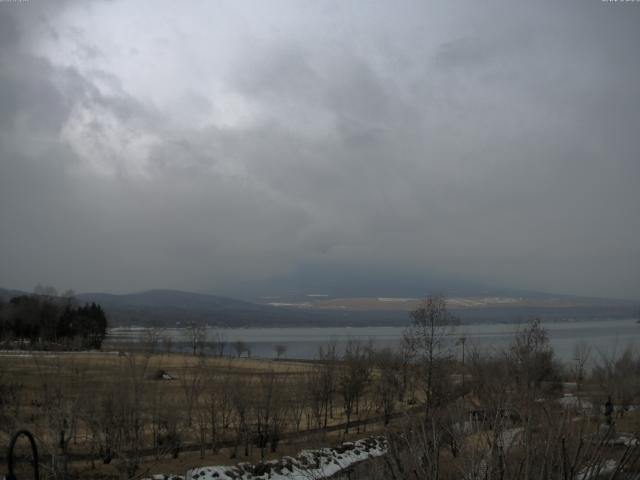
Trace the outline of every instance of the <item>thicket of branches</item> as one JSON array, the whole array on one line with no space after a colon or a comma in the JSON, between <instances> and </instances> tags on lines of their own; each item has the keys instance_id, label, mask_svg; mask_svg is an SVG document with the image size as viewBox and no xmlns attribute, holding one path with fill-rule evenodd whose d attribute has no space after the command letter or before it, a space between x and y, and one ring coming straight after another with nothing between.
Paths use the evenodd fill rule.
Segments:
<instances>
[{"instance_id":1,"label":"thicket of branches","mask_svg":"<svg viewBox=\"0 0 640 480\"><path fill-rule=\"evenodd\" d=\"M413 314L414 323L407 333L420 367L420 383L426 390L423 397L424 414L406 415L401 423L388 430L389 453L368 471L368 479L403 479L552 480L583 480L601 478L638 478L640 472L640 429L637 424L626 425L626 436L619 437L613 418L605 418L602 408L607 397L612 398L616 405L616 417L621 417L630 405L640 403L640 353L630 346L620 354L591 356L591 348L581 344L576 347L573 362L564 366L555 358L547 333L539 321L532 321L517 332L509 348L480 351L472 348L462 365L453 358L451 334L455 322L446 311L446 303L440 298L426 300ZM574 393L571 403L561 403L563 382L572 385ZM590 359L593 369L587 366Z\"/></svg>"}]
</instances>

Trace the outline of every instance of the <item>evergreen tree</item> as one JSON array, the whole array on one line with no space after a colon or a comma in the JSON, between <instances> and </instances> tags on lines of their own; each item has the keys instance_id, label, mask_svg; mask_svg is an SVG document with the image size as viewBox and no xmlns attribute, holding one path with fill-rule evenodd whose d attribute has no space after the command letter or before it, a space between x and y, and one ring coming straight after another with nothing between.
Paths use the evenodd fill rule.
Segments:
<instances>
[{"instance_id":1,"label":"evergreen tree","mask_svg":"<svg viewBox=\"0 0 640 480\"><path fill-rule=\"evenodd\" d=\"M93 303L77 307L70 301L64 302L62 298L39 295L23 295L12 298L7 304L0 304L0 340L13 339L27 341L32 345L38 343L48 344L63 342L69 345L73 341L79 340L82 348L99 348L106 336L107 324L107 319L104 311L100 305Z\"/></svg>"}]
</instances>

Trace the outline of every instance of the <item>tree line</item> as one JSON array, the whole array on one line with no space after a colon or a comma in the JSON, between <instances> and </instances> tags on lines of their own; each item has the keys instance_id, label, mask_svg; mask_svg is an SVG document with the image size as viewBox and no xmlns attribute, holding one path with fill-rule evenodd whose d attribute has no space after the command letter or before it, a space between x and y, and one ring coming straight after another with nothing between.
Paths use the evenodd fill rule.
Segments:
<instances>
[{"instance_id":1,"label":"tree line","mask_svg":"<svg viewBox=\"0 0 640 480\"><path fill-rule=\"evenodd\" d=\"M99 349L106 335L107 327L107 317L101 306L95 303L78 305L71 292L60 296L39 291L35 294L14 296L6 302L0 299L0 341L6 346L23 346L27 344L31 348Z\"/></svg>"}]
</instances>

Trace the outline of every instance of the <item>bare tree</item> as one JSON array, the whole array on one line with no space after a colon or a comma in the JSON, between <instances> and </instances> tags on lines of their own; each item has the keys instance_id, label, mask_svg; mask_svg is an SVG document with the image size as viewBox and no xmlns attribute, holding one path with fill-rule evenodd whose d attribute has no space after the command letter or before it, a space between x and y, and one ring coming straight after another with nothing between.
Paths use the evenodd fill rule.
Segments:
<instances>
[{"instance_id":1,"label":"bare tree","mask_svg":"<svg viewBox=\"0 0 640 480\"><path fill-rule=\"evenodd\" d=\"M204 384L204 377L206 369L204 359L200 358L194 366L185 361L180 379L180 384L184 397L184 405L187 427L191 427L193 418L193 409L197 406L199 398L202 393Z\"/></svg>"},{"instance_id":2,"label":"bare tree","mask_svg":"<svg viewBox=\"0 0 640 480\"><path fill-rule=\"evenodd\" d=\"M575 382L576 382L576 395L580 400L581 387L585 377L587 364L588 364L591 354L591 346L584 341L575 345L574 349L573 362L571 368L571 372Z\"/></svg>"},{"instance_id":3,"label":"bare tree","mask_svg":"<svg viewBox=\"0 0 640 480\"><path fill-rule=\"evenodd\" d=\"M43 417L41 423L46 429L42 436L48 443L47 447L52 454L52 463L51 467L55 478L64 478L67 474L67 463L70 443L77 433L80 416L80 407L86 398L87 390L84 385L86 381L86 367L75 362L66 363L62 358L43 359L35 356L34 361L38 374L38 397L41 403L40 410Z\"/></svg>"},{"instance_id":4,"label":"bare tree","mask_svg":"<svg viewBox=\"0 0 640 480\"><path fill-rule=\"evenodd\" d=\"M308 376L296 376L294 379L290 381L288 389L289 393L289 410L292 423L296 432L300 431L303 417L305 412L309 413L310 397L310 391L308 387L309 380ZM310 422L308 422L307 428L310 428Z\"/></svg>"},{"instance_id":5,"label":"bare tree","mask_svg":"<svg viewBox=\"0 0 640 480\"><path fill-rule=\"evenodd\" d=\"M154 454L157 459L170 454L173 459L178 457L182 441L181 430L183 404L180 398L176 398L170 395L163 395L159 390L160 382L154 382L155 388L149 389L148 394L147 410L150 415L149 423L152 436L152 442L154 450Z\"/></svg>"},{"instance_id":6,"label":"bare tree","mask_svg":"<svg viewBox=\"0 0 640 480\"><path fill-rule=\"evenodd\" d=\"M0 362L0 431L8 434L12 433L20 422L22 417L22 413L24 390L24 384L17 378L6 370L2 362Z\"/></svg>"},{"instance_id":7,"label":"bare tree","mask_svg":"<svg viewBox=\"0 0 640 480\"><path fill-rule=\"evenodd\" d=\"M60 293L60 297L64 299L67 303L76 301L75 300L76 294L74 290L72 289L68 289Z\"/></svg>"},{"instance_id":8,"label":"bare tree","mask_svg":"<svg viewBox=\"0 0 640 480\"><path fill-rule=\"evenodd\" d=\"M165 335L162 340L163 344L164 353L168 355L171 353L173 341L171 336L167 335Z\"/></svg>"},{"instance_id":9,"label":"bare tree","mask_svg":"<svg viewBox=\"0 0 640 480\"><path fill-rule=\"evenodd\" d=\"M395 410L396 403L398 399L398 391L402 385L402 369L401 362L398 355L388 348L375 353L373 357L373 361L377 374L374 378L374 392L377 405L383 412L384 420L384 424L388 425Z\"/></svg>"},{"instance_id":10,"label":"bare tree","mask_svg":"<svg viewBox=\"0 0 640 480\"><path fill-rule=\"evenodd\" d=\"M524 448L523 473L525 480L529 479L533 467L534 455L533 431L539 421L540 405L536 400L543 394L543 382L558 379L558 371L553 359L553 351L550 346L547 333L537 318L517 333L507 355L509 373L514 389L514 405L523 423Z\"/></svg>"},{"instance_id":11,"label":"bare tree","mask_svg":"<svg viewBox=\"0 0 640 480\"><path fill-rule=\"evenodd\" d=\"M155 353L159 343L160 338L164 331L165 330L159 327L152 326L145 329L143 334L142 341L145 351L151 354Z\"/></svg>"},{"instance_id":12,"label":"bare tree","mask_svg":"<svg viewBox=\"0 0 640 480\"><path fill-rule=\"evenodd\" d=\"M51 297L57 297L58 293L56 289L52 286L37 284L34 288L33 292L35 295Z\"/></svg>"},{"instance_id":13,"label":"bare tree","mask_svg":"<svg viewBox=\"0 0 640 480\"><path fill-rule=\"evenodd\" d=\"M287 348L285 345L279 344L277 346L276 344L274 348L278 361L281 357L281 356L285 354L287 350Z\"/></svg>"},{"instance_id":14,"label":"bare tree","mask_svg":"<svg viewBox=\"0 0 640 480\"><path fill-rule=\"evenodd\" d=\"M147 390L146 380L149 357L130 354L124 354L118 358L116 365L117 375L113 382L109 384L102 401L102 429L104 433L108 462L115 458L115 465L122 480L127 480L135 476L140 464L143 452L144 442L144 434L148 419L145 414Z\"/></svg>"},{"instance_id":15,"label":"bare tree","mask_svg":"<svg viewBox=\"0 0 640 480\"><path fill-rule=\"evenodd\" d=\"M206 397L206 387L204 385L202 394L197 397L196 402L195 413L197 428L197 433L198 443L200 447L200 459L204 458L206 452L207 440L210 431L209 429L211 422L210 413L208 409L208 400Z\"/></svg>"},{"instance_id":16,"label":"bare tree","mask_svg":"<svg viewBox=\"0 0 640 480\"><path fill-rule=\"evenodd\" d=\"M615 351L608 355L600 351L599 357L595 362L593 370L593 378L600 386L602 390L602 396L601 400L610 395L618 406L618 414L622 415L635 400L640 398L640 375L638 372L640 368L640 356L633 345L629 345L619 354Z\"/></svg>"},{"instance_id":17,"label":"bare tree","mask_svg":"<svg viewBox=\"0 0 640 480\"><path fill-rule=\"evenodd\" d=\"M247 345L244 341L238 340L233 343L233 347L235 351L238 358L241 357L244 352L248 352L249 350Z\"/></svg>"},{"instance_id":18,"label":"bare tree","mask_svg":"<svg viewBox=\"0 0 640 480\"><path fill-rule=\"evenodd\" d=\"M226 342L224 333L218 330L217 330L212 333L211 338L211 345L213 356L220 357L224 356L224 351L226 346Z\"/></svg>"},{"instance_id":19,"label":"bare tree","mask_svg":"<svg viewBox=\"0 0 640 480\"><path fill-rule=\"evenodd\" d=\"M202 354L207 337L207 326L203 324L192 322L187 329L185 333L191 347L193 355Z\"/></svg>"},{"instance_id":20,"label":"bare tree","mask_svg":"<svg viewBox=\"0 0 640 480\"><path fill-rule=\"evenodd\" d=\"M337 374L336 370L337 362L336 347L335 343L329 343L328 345L319 347L317 362L315 362L312 370L307 378L309 393L311 414L318 429L327 427L329 417L332 417L333 405L333 397L336 391L336 384Z\"/></svg>"},{"instance_id":21,"label":"bare tree","mask_svg":"<svg viewBox=\"0 0 640 480\"><path fill-rule=\"evenodd\" d=\"M241 376L236 376L230 386L231 403L232 403L235 415L235 421L236 439L231 454L231 458L236 458L239 445L244 445L244 455L249 456L250 426L250 400L252 396L250 389L251 388L246 379Z\"/></svg>"},{"instance_id":22,"label":"bare tree","mask_svg":"<svg viewBox=\"0 0 640 480\"><path fill-rule=\"evenodd\" d=\"M417 308L409 313L413 324L405 331L404 339L411 348L423 371L422 380L425 396L425 404L427 413L431 406L443 401L444 390L448 384L446 367L451 359L451 351L447 348L446 341L453 332L458 321L449 314L446 305L446 299L442 296L427 297Z\"/></svg>"},{"instance_id":23,"label":"bare tree","mask_svg":"<svg viewBox=\"0 0 640 480\"><path fill-rule=\"evenodd\" d=\"M228 369L220 374L212 369L208 369L205 379L204 391L201 397L204 404L203 409L206 413L206 418L208 422L209 437L211 444L212 453L216 453L218 449L218 445L221 438L229 427L233 414L232 392L233 384L233 374L229 366Z\"/></svg>"},{"instance_id":24,"label":"bare tree","mask_svg":"<svg viewBox=\"0 0 640 480\"><path fill-rule=\"evenodd\" d=\"M285 387L281 376L272 371L268 371L260 376L257 394L253 403L254 416L255 422L253 434L261 454L261 459L264 460L267 444L270 443L272 452L276 451L286 416Z\"/></svg>"},{"instance_id":25,"label":"bare tree","mask_svg":"<svg viewBox=\"0 0 640 480\"><path fill-rule=\"evenodd\" d=\"M357 414L359 408L359 404L371 376L371 362L370 364L368 353L359 342L348 341L345 352L338 376L339 391L342 397L344 413L346 418L345 433L349 433L350 424L354 410Z\"/></svg>"}]
</instances>

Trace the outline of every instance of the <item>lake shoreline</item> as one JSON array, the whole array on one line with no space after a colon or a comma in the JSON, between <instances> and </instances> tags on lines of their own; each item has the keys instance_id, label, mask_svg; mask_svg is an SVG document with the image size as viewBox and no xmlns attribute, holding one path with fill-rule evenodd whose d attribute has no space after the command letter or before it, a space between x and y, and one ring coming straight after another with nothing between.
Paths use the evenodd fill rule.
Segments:
<instances>
[{"instance_id":1,"label":"lake shoreline","mask_svg":"<svg viewBox=\"0 0 640 480\"><path fill-rule=\"evenodd\" d=\"M214 342L224 343L227 354L231 352L235 343L243 342L254 357L272 358L276 356L276 346L284 348L286 358L308 360L316 357L319 347L334 344L340 353L349 341L358 341L371 344L376 348L396 348L400 343L406 326L332 327L280 327L210 328L205 346ZM559 358L566 361L571 359L576 345L583 342L592 346L595 351L604 353L624 347L631 342L640 345L640 327L635 318L614 319L549 321L542 323ZM448 337L452 352L457 355L457 343L461 337L465 337L468 349L505 349L515 335L527 322L489 323L460 324ZM109 349L111 345L121 345L144 344L149 329L142 327L117 327L109 329L104 348ZM164 338L170 338L172 351L185 352L191 348L188 337L189 328L174 328L154 329L158 344L154 347L159 351L163 349L162 342Z\"/></svg>"}]
</instances>

